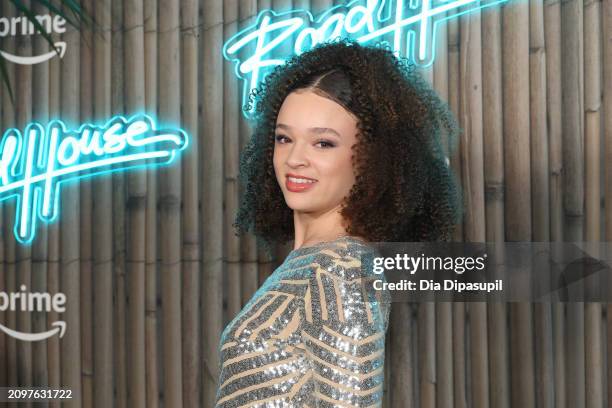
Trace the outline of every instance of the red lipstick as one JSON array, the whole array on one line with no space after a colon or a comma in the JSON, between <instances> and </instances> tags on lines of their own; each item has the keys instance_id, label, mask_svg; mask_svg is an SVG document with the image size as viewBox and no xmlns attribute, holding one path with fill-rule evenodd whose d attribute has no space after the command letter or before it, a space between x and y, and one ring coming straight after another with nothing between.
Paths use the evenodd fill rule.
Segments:
<instances>
[{"instance_id":1,"label":"red lipstick","mask_svg":"<svg viewBox=\"0 0 612 408\"><path fill-rule=\"evenodd\" d=\"M293 192L303 192L308 190L312 188L314 184L316 184L317 180L303 176L292 174L286 174L286 182L285 184L288 191ZM303 180L302 182L293 181L289 178L293 178Z\"/></svg>"}]
</instances>

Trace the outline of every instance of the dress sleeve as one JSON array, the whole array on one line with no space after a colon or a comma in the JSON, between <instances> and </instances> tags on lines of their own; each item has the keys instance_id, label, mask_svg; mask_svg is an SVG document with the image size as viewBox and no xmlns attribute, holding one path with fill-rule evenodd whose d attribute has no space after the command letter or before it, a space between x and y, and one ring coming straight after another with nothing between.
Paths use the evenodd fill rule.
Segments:
<instances>
[{"instance_id":1,"label":"dress sleeve","mask_svg":"<svg viewBox=\"0 0 612 408\"><path fill-rule=\"evenodd\" d=\"M362 271L360 259L354 255L327 250L322 252L317 261L313 264L304 303L304 324L301 334L314 385L314 398L320 407L377 407L382 405L383 385L384 345L388 319L389 304L374 296L367 286L368 274Z\"/></svg>"}]
</instances>

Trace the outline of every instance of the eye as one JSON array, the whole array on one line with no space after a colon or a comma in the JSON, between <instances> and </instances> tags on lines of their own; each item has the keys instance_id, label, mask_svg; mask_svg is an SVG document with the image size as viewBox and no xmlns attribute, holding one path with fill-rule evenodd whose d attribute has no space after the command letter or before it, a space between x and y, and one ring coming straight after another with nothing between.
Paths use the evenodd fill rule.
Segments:
<instances>
[{"instance_id":1,"label":"eye","mask_svg":"<svg viewBox=\"0 0 612 408\"><path fill-rule=\"evenodd\" d=\"M288 143L289 141L289 140L286 136L282 135L275 135L275 140L276 142L281 144Z\"/></svg>"},{"instance_id":2,"label":"eye","mask_svg":"<svg viewBox=\"0 0 612 408\"><path fill-rule=\"evenodd\" d=\"M319 140L316 144L316 146L323 148L331 148L335 147L335 144L332 142L328 140Z\"/></svg>"}]
</instances>

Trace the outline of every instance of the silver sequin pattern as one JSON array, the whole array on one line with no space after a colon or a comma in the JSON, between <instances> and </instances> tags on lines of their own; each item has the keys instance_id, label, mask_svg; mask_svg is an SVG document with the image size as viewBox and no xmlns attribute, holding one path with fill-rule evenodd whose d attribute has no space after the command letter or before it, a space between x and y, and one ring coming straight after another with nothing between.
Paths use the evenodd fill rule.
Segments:
<instances>
[{"instance_id":1,"label":"silver sequin pattern","mask_svg":"<svg viewBox=\"0 0 612 408\"><path fill-rule=\"evenodd\" d=\"M366 289L368 280L383 278L362 267L362 256L372 256L374 250L361 241L351 237L344 237L334 241L292 251L281 266L274 271L222 333L219 349L220 357L220 376L216 399L216 408L321 407L381 407L383 388L385 335L388 325L390 305L388 292L375 292Z\"/></svg>"}]
</instances>

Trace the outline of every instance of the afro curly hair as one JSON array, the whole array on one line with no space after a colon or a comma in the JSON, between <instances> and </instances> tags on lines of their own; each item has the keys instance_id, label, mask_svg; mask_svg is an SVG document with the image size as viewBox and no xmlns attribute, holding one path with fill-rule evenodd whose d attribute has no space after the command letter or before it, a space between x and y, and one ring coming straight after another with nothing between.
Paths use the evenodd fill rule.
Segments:
<instances>
[{"instance_id":1,"label":"afro curly hair","mask_svg":"<svg viewBox=\"0 0 612 408\"><path fill-rule=\"evenodd\" d=\"M251 102L254 106L254 132L241 157L240 178L245 187L243 199L234 224L238 234L252 232L268 245L287 242L294 237L293 212L287 205L274 173L273 157L276 120L283 101L292 91L308 89L338 103L358 118L357 144L353 146L353 163L355 182L342 207L341 214L347 222L349 234L363 237L372 242L450 241L452 232L461 215L460 192L444 153L441 137L449 137L449 146L453 147L460 131L449 108L420 76L415 67L404 59L397 58L388 48L363 46L350 40L340 40L319 45L275 68L251 96Z\"/></svg>"}]
</instances>

